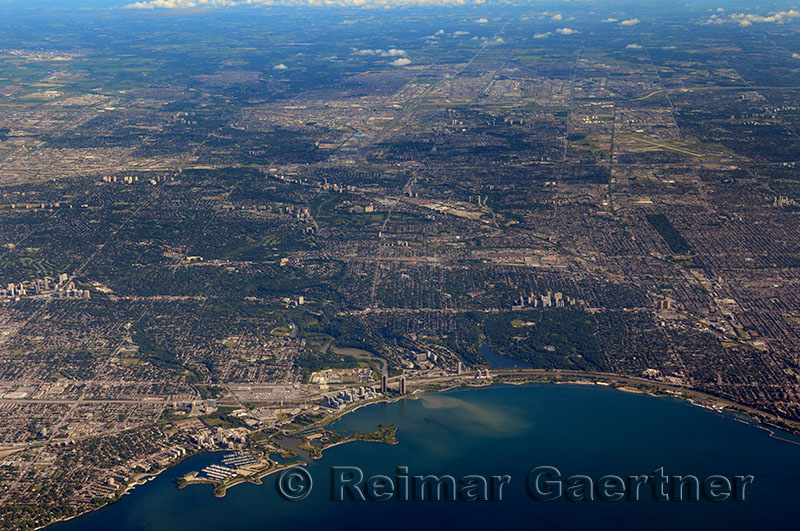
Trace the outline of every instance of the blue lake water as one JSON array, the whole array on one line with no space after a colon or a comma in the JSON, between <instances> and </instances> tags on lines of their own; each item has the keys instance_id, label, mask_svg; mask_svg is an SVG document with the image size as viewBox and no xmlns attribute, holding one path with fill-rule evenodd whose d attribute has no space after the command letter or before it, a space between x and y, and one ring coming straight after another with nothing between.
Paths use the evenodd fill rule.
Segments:
<instances>
[{"instance_id":1,"label":"blue lake water","mask_svg":"<svg viewBox=\"0 0 800 531\"><path fill-rule=\"evenodd\" d=\"M212 498L210 486L191 486L179 491L171 480L219 459L219 453L195 456L103 509L48 528L54 530L174 530L361 529L369 525L381 529L425 529L446 527L460 529L784 529L796 528L800 446L773 438L764 430L738 420L676 400L624 393L598 386L530 385L456 390L393 403L368 406L344 417L336 424L340 429L370 431L380 424L397 426L399 444L353 443L332 448L308 467L315 484L311 495L303 501L287 502L277 495L274 475L266 477L262 486L243 484L230 489L225 499ZM648 474L662 466L667 475L755 475L744 502L656 502L646 495L642 501L598 502L534 501L524 488L529 469L542 465L556 466L564 475L584 474L596 478L609 474L621 476ZM473 502L396 501L376 502L331 501L331 466L360 466L367 475L384 474L394 478L397 466L407 466L410 475L449 474L458 477L471 474L512 476L501 501Z\"/></svg>"},{"instance_id":2,"label":"blue lake water","mask_svg":"<svg viewBox=\"0 0 800 531\"><path fill-rule=\"evenodd\" d=\"M524 361L500 354L488 344L488 342L484 339L480 347L480 354L490 363L490 368L497 369L520 368L529 368L530 364Z\"/></svg>"}]
</instances>

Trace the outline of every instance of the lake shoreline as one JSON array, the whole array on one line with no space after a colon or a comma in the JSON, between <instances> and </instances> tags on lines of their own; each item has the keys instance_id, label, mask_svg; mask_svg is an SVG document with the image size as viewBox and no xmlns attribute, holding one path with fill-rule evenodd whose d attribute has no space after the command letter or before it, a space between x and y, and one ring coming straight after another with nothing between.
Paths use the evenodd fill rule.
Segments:
<instances>
[{"instance_id":1,"label":"lake shoreline","mask_svg":"<svg viewBox=\"0 0 800 531\"><path fill-rule=\"evenodd\" d=\"M408 399L417 400L428 394L433 395L461 389L488 389L506 386L520 387L528 385L579 386L597 386L612 389L623 393L647 395L656 398L671 398L680 400L698 408L718 414L737 413L747 416L747 421L725 414L727 418L767 432L770 438L795 445L800 445L800 441L780 436L780 431L792 436L800 435L800 426L796 432L769 421L769 414L756 409L689 388L676 385L605 373L582 372L580 377L565 371L554 372L535 369L515 369L516 375L504 374L500 369L490 381L471 380L462 378L431 389L416 389L410 394L385 397L359 404L354 407L330 416L324 421L327 425L363 408L381 403L389 404ZM100 506L68 517L58 519L36 528L37 531L91 513L118 502L138 486L143 485L165 472L174 468L190 457L223 451L219 449L188 454L176 462L158 471L144 474L130 482L115 498ZM243 483L261 484L261 479L275 472L294 466L305 466L305 461L268 469L256 482L246 478L239 478L230 485L226 485L221 495L211 494L215 497L224 497L228 489ZM567 378L559 381L542 380L548 376L563 376ZM350 440L335 443L321 451L337 446L359 441ZM697 397L714 402L714 407L698 402ZM198 482L186 484L208 484L214 486L212 482ZM625 383L632 385L614 385Z\"/></svg>"}]
</instances>

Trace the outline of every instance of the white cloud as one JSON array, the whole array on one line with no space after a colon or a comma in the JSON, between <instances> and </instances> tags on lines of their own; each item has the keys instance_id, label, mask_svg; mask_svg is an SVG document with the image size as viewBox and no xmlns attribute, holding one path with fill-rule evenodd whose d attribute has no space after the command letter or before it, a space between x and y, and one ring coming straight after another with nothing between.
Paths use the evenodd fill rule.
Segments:
<instances>
[{"instance_id":1,"label":"white cloud","mask_svg":"<svg viewBox=\"0 0 800 531\"><path fill-rule=\"evenodd\" d=\"M633 18L631 19L624 20L620 22L620 25L625 26L632 26L637 24L641 21L637 18Z\"/></svg>"},{"instance_id":2,"label":"white cloud","mask_svg":"<svg viewBox=\"0 0 800 531\"><path fill-rule=\"evenodd\" d=\"M554 31L557 33L561 35L571 35L579 33L578 31L570 28L561 28Z\"/></svg>"},{"instance_id":3,"label":"white cloud","mask_svg":"<svg viewBox=\"0 0 800 531\"><path fill-rule=\"evenodd\" d=\"M794 59L800 59L800 53L793 53L791 57Z\"/></svg>"},{"instance_id":4,"label":"white cloud","mask_svg":"<svg viewBox=\"0 0 800 531\"><path fill-rule=\"evenodd\" d=\"M742 27L747 27L757 23L773 23L782 24L789 20L800 17L800 11L792 9L784 11L772 12L765 15L738 13L731 14L726 17L722 17L717 15L712 15L702 23L707 24L719 24L730 23L737 24Z\"/></svg>"},{"instance_id":5,"label":"white cloud","mask_svg":"<svg viewBox=\"0 0 800 531\"><path fill-rule=\"evenodd\" d=\"M387 8L396 7L426 5L430 6L476 4L482 4L484 0L141 0L123 6L128 9L154 10L159 9L183 9L221 7L250 6L259 5L267 6L282 5L322 7L328 6L351 7L382 7Z\"/></svg>"},{"instance_id":6,"label":"white cloud","mask_svg":"<svg viewBox=\"0 0 800 531\"><path fill-rule=\"evenodd\" d=\"M405 66L411 64L412 62L410 59L403 57L395 60L390 63L391 65L396 66Z\"/></svg>"},{"instance_id":7,"label":"white cloud","mask_svg":"<svg viewBox=\"0 0 800 531\"><path fill-rule=\"evenodd\" d=\"M475 20L475 23L484 24L488 23L488 19L484 18L479 18Z\"/></svg>"},{"instance_id":8,"label":"white cloud","mask_svg":"<svg viewBox=\"0 0 800 531\"><path fill-rule=\"evenodd\" d=\"M439 29L441 30L436 31L434 35L441 35L445 34L445 31L443 29Z\"/></svg>"},{"instance_id":9,"label":"white cloud","mask_svg":"<svg viewBox=\"0 0 800 531\"><path fill-rule=\"evenodd\" d=\"M560 21L563 19L563 15L559 13L556 14L551 17L552 22L553 21Z\"/></svg>"},{"instance_id":10,"label":"white cloud","mask_svg":"<svg viewBox=\"0 0 800 531\"><path fill-rule=\"evenodd\" d=\"M281 63L282 64L275 65L273 68L276 70L287 70L288 68L285 64Z\"/></svg>"},{"instance_id":11,"label":"white cloud","mask_svg":"<svg viewBox=\"0 0 800 531\"><path fill-rule=\"evenodd\" d=\"M633 43L634 44L628 44L626 47L626 49L642 49L643 47L642 45Z\"/></svg>"},{"instance_id":12,"label":"white cloud","mask_svg":"<svg viewBox=\"0 0 800 531\"><path fill-rule=\"evenodd\" d=\"M466 31L464 31L458 30L460 31L456 31L452 34L455 36L462 36L469 35L470 32Z\"/></svg>"},{"instance_id":13,"label":"white cloud","mask_svg":"<svg viewBox=\"0 0 800 531\"><path fill-rule=\"evenodd\" d=\"M545 33L539 33L535 34L533 38L536 39L545 39L551 36L552 34L552 32L547 32Z\"/></svg>"},{"instance_id":14,"label":"white cloud","mask_svg":"<svg viewBox=\"0 0 800 531\"><path fill-rule=\"evenodd\" d=\"M498 37L494 39L488 44L493 45L500 45L505 44L505 43L504 39Z\"/></svg>"},{"instance_id":15,"label":"white cloud","mask_svg":"<svg viewBox=\"0 0 800 531\"><path fill-rule=\"evenodd\" d=\"M149 0L132 3L125 6L126 8L137 9L176 9L202 7L218 7L235 6L242 2L231 0Z\"/></svg>"},{"instance_id":16,"label":"white cloud","mask_svg":"<svg viewBox=\"0 0 800 531\"><path fill-rule=\"evenodd\" d=\"M800 17L800 11L794 10L775 12L765 16L749 14L734 14L730 15L731 19L740 21L740 26L743 21L754 23L781 23L788 19Z\"/></svg>"},{"instance_id":17,"label":"white cloud","mask_svg":"<svg viewBox=\"0 0 800 531\"><path fill-rule=\"evenodd\" d=\"M402 57L408 55L404 50L392 48L387 50L381 49L365 49L357 50L353 52L355 55L368 56L395 57Z\"/></svg>"},{"instance_id":18,"label":"white cloud","mask_svg":"<svg viewBox=\"0 0 800 531\"><path fill-rule=\"evenodd\" d=\"M619 19L615 18L608 18L601 21L604 23L613 23L618 22Z\"/></svg>"}]
</instances>

